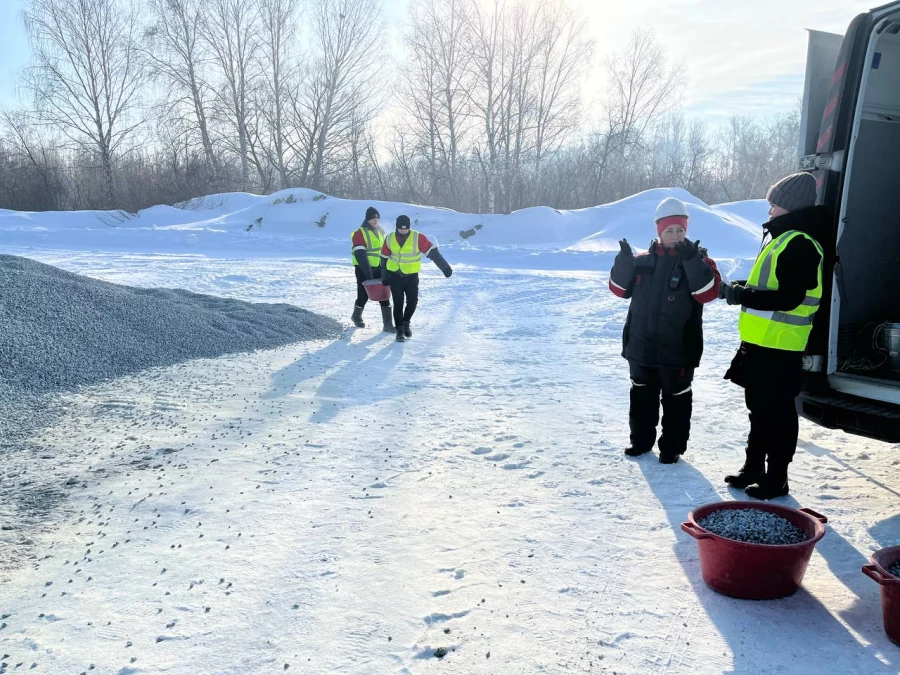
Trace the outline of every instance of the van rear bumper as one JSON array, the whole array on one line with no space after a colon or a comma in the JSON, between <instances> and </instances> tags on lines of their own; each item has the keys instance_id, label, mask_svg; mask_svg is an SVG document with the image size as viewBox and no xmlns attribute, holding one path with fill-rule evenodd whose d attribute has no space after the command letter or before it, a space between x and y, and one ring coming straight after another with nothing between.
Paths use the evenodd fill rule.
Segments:
<instances>
[{"instance_id":1,"label":"van rear bumper","mask_svg":"<svg viewBox=\"0 0 900 675\"><path fill-rule=\"evenodd\" d=\"M803 392L797 397L797 408L800 415L811 421L828 428L840 429L850 433L892 443L900 443L900 406L877 402L831 391L826 394L815 394Z\"/></svg>"}]
</instances>

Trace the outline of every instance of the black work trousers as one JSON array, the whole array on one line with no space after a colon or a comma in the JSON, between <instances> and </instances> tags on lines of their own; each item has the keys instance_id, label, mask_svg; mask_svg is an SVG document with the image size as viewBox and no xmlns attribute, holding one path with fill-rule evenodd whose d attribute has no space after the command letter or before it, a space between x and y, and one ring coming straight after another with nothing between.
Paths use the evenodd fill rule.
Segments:
<instances>
[{"instance_id":1,"label":"black work trousers","mask_svg":"<svg viewBox=\"0 0 900 675\"><path fill-rule=\"evenodd\" d=\"M761 347L743 342L725 376L745 388L745 402L749 412L750 428L747 444L747 456L760 459L765 458L770 464L787 466L792 460L796 449L799 431L799 419L796 407L796 397L799 393L802 380L802 353Z\"/></svg>"},{"instance_id":2,"label":"black work trousers","mask_svg":"<svg viewBox=\"0 0 900 675\"><path fill-rule=\"evenodd\" d=\"M745 401L749 412L750 428L747 444L747 455L761 458L766 458L770 467L780 465L786 466L792 461L797 445L799 430L799 421L794 396L789 393L781 393L770 387L758 387L750 386L745 389Z\"/></svg>"},{"instance_id":3,"label":"black work trousers","mask_svg":"<svg viewBox=\"0 0 900 675\"><path fill-rule=\"evenodd\" d=\"M392 297L394 305L393 313L394 323L399 329L405 323L409 323L416 309L418 301L419 277L418 273L402 276L397 273L392 273L389 278Z\"/></svg>"},{"instance_id":4,"label":"black work trousers","mask_svg":"<svg viewBox=\"0 0 900 675\"><path fill-rule=\"evenodd\" d=\"M684 453L689 439L692 410L692 384L694 368L669 368L644 366L629 360L631 382L629 419L632 447L648 451L655 444L659 419L660 397L663 406L662 433L659 439L659 452L669 455L679 455Z\"/></svg>"},{"instance_id":5,"label":"black work trousers","mask_svg":"<svg viewBox=\"0 0 900 675\"><path fill-rule=\"evenodd\" d=\"M366 279L362 271L361 266L354 266L357 283L357 296L356 305L361 308L365 306L369 299L363 284ZM371 268L375 279L381 279L382 266ZM390 300L385 300L378 303L382 306L390 306Z\"/></svg>"}]
</instances>

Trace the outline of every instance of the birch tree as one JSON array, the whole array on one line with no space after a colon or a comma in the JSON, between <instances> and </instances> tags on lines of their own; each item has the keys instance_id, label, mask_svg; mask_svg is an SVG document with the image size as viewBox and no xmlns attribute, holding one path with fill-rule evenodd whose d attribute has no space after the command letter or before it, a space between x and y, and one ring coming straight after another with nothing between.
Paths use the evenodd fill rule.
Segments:
<instances>
[{"instance_id":1,"label":"birch tree","mask_svg":"<svg viewBox=\"0 0 900 675\"><path fill-rule=\"evenodd\" d=\"M24 85L33 94L38 117L61 132L74 149L96 158L103 171L107 206L112 208L117 200L114 163L143 120L138 115L139 95L144 82L145 67L137 46L139 27L136 8L123 0L28 0L25 11L25 23L32 46L33 59L24 76Z\"/></svg>"},{"instance_id":2,"label":"birch tree","mask_svg":"<svg viewBox=\"0 0 900 675\"><path fill-rule=\"evenodd\" d=\"M183 114L178 116L190 121L203 152L208 167L216 174L219 170L219 160L214 150L209 119L209 107L212 94L207 78L209 59L208 44L202 40L203 16L199 0L150 0L151 23L147 33L150 48L145 51L155 72L163 80L169 93L164 102L168 113L177 108L183 108Z\"/></svg>"}]
</instances>

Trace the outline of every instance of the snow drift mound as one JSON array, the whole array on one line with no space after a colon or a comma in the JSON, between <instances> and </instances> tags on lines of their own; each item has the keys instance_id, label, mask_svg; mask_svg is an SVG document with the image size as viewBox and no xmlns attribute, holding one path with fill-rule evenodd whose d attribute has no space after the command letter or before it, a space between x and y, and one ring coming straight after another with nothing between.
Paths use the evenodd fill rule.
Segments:
<instances>
[{"instance_id":1,"label":"snow drift mound","mask_svg":"<svg viewBox=\"0 0 900 675\"><path fill-rule=\"evenodd\" d=\"M298 187L263 196L244 193L214 194L175 206L154 206L134 214L97 211L61 213L0 212L0 250L16 253L11 247L181 252L187 249L202 253L227 252L248 256L337 255L349 257L349 238L371 204L379 209L384 227L391 232L397 215L404 214L444 250L465 251L469 262L491 264L520 253L553 254L530 258L526 264L559 266L559 255L572 254L570 266L592 254L613 254L619 250L618 241L625 236L635 247L644 248L656 234L653 218L657 204L666 197L677 197L686 203L690 216L689 237L701 240L713 258L756 258L768 206L764 199L711 206L681 188L655 188L609 204L576 210L558 210L541 205L507 214L466 214L442 208L373 200L346 200Z\"/></svg>"},{"instance_id":2,"label":"snow drift mound","mask_svg":"<svg viewBox=\"0 0 900 675\"><path fill-rule=\"evenodd\" d=\"M94 383L158 366L165 366L193 359L276 347L299 341L336 338L343 330L339 322L287 304L259 304L193 293L178 289L144 289L109 283L74 274L25 258L0 254L0 388L0 399L16 390L31 394L42 394Z\"/></svg>"}]
</instances>

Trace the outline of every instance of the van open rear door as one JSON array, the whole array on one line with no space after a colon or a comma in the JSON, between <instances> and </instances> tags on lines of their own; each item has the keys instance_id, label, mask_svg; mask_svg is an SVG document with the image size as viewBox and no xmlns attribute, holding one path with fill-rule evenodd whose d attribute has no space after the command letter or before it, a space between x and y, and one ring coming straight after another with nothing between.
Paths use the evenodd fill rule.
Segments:
<instances>
[{"instance_id":1,"label":"van open rear door","mask_svg":"<svg viewBox=\"0 0 900 675\"><path fill-rule=\"evenodd\" d=\"M801 169L815 169L815 155L823 114L828 98L832 78L835 72L835 66L844 36L810 29L808 44L804 90L800 122L799 155L801 159Z\"/></svg>"},{"instance_id":2,"label":"van open rear door","mask_svg":"<svg viewBox=\"0 0 900 675\"><path fill-rule=\"evenodd\" d=\"M850 23L844 37L818 31L810 31L799 148L801 169L812 170L817 180L819 202L830 207L834 217L830 250L835 252L841 233L841 200L844 193L847 157L851 144L860 92L866 67L869 44L877 25L887 16L900 12L900 0L859 15ZM837 365L837 322L832 322L832 315L839 316L841 297L834 292L836 276L840 276L840 260L827 254L823 278L823 296L808 345L805 366L809 371L797 405L802 416L824 426L894 442L900 442L900 413L898 407L835 391L829 384L829 374L834 373Z\"/></svg>"}]
</instances>

